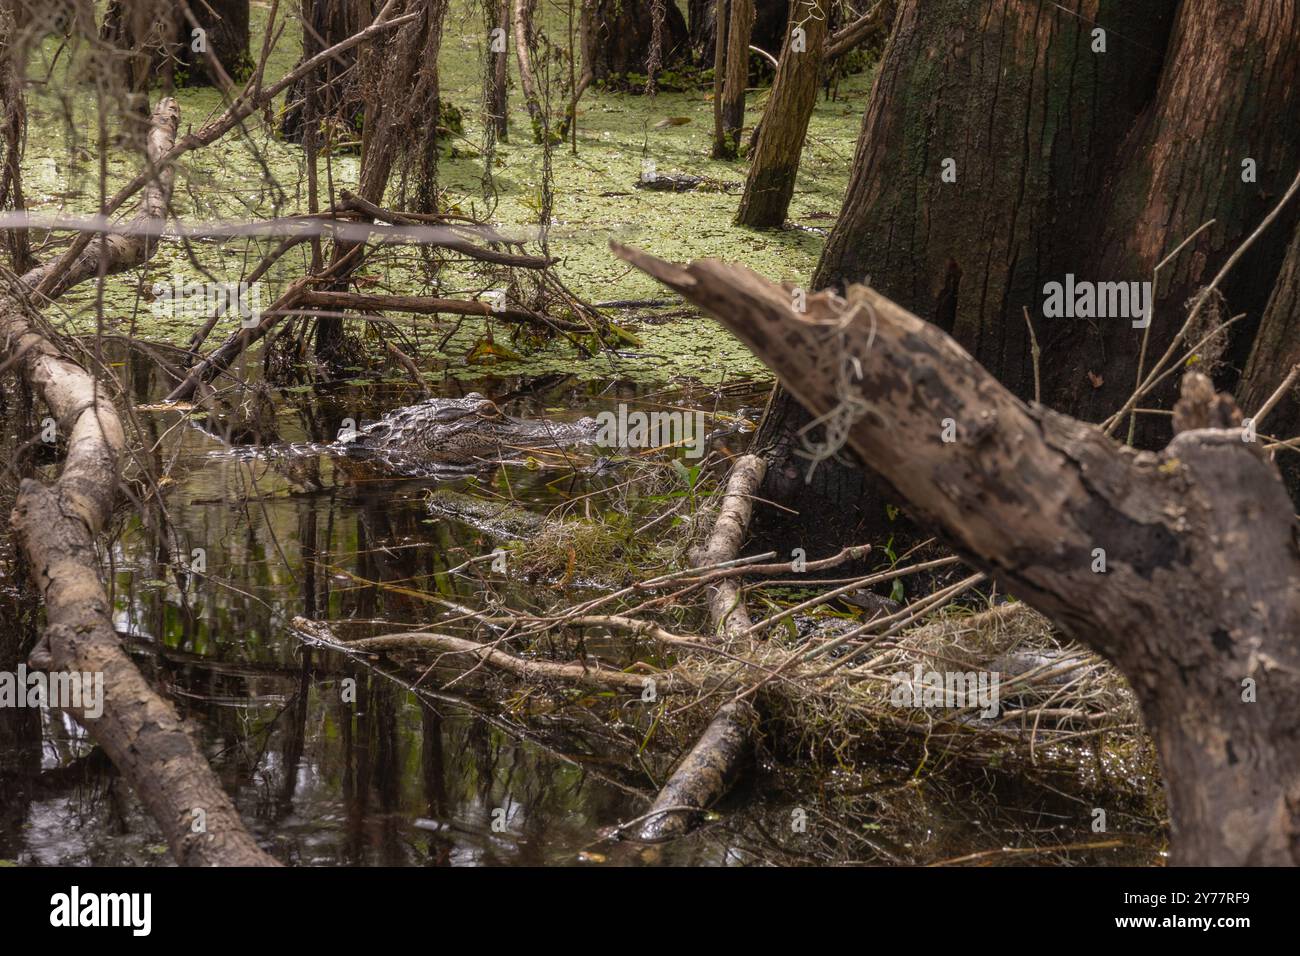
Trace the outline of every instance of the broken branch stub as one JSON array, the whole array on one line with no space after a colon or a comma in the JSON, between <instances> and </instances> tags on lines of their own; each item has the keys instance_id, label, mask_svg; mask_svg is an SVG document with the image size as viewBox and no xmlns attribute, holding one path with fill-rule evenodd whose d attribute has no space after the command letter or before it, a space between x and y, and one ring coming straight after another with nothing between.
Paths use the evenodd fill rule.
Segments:
<instances>
[{"instance_id":1,"label":"broken branch stub","mask_svg":"<svg viewBox=\"0 0 1300 956\"><path fill-rule=\"evenodd\" d=\"M1239 428L1191 428L1180 433L1162 453L1138 452L1114 443L1093 426L1016 399L945 333L865 286L806 296L806 311L795 311L792 292L740 267L703 259L684 268L617 244L613 251L714 316L750 347L813 414L840 421L847 444L969 562L1054 621L1066 634L1095 648L1127 675L1160 753L1169 798L1173 862L1215 865L1294 865L1300 862L1300 593L1300 554L1289 500L1275 468Z\"/></svg>"}]
</instances>

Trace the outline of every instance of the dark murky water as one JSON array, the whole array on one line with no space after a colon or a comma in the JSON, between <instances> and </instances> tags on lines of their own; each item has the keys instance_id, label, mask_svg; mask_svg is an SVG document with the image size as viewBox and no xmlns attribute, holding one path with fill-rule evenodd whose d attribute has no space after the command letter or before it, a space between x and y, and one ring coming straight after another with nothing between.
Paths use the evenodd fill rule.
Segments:
<instances>
[{"instance_id":1,"label":"dark murky water","mask_svg":"<svg viewBox=\"0 0 1300 956\"><path fill-rule=\"evenodd\" d=\"M445 609L430 596L478 606L494 594L517 607L546 605L561 594L553 585L445 573L494 546L481 529L429 513L425 496L435 487L489 489L541 513L579 496L598 513L609 495L628 496L620 473L594 478L515 465L441 480L405 481L343 471L332 457L317 454L257 456L231 450L172 413L140 412L159 471L168 475L164 509L125 517L108 556L118 628L143 671L200 728L209 758L258 838L286 863L363 865L645 863L698 864L858 861L876 863L934 861L1036 839L1046 846L1083 840L1075 804L1044 789L1018 790L981 778L955 789L912 782L906 765L830 780L831 789L857 795L851 815L827 795L787 793L780 768L765 762L702 831L668 846L638 850L601 841L599 830L643 814L675 746L641 749L654 721L640 701L594 692L537 693L481 673L456 681L457 668L418 673L372 667L300 641L288 625L293 616L373 622L376 633L414 622L436 622ZM170 862L158 833L117 775L74 723L52 714L5 709L0 718L0 861L112 864ZM417 398L408 386L380 385L279 392L293 404L274 419L280 443L329 442L346 416L372 418ZM635 397L630 388L487 378L473 387L495 397L517 394L508 411L571 418ZM724 410L761 403L762 386L715 395L705 388L669 396ZM159 391L146 362L128 360L130 391L138 405L157 401ZM1073 862L1152 862L1154 848L1063 855ZM204 551L205 575L177 573L175 555ZM790 815L805 808L817 837L790 837Z\"/></svg>"}]
</instances>

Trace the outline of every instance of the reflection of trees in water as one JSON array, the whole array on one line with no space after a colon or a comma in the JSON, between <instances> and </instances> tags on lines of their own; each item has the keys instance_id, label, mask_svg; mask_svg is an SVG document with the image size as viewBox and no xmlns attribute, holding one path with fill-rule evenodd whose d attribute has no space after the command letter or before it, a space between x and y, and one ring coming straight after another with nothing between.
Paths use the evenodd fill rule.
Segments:
<instances>
[{"instance_id":1,"label":"reflection of trees in water","mask_svg":"<svg viewBox=\"0 0 1300 956\"><path fill-rule=\"evenodd\" d=\"M527 693L480 673L438 690L459 668L427 674L418 697L404 688L422 673L395 670L402 683L331 653L303 646L284 627L291 616L432 623L442 608L396 588L480 604L485 581L445 571L495 546L479 531L451 520L430 520L420 482L355 481L304 494L292 490L333 474L331 460L304 456L287 471L266 460L207 456L216 446L195 429L143 412L138 416L153 470L173 476L162 501L151 499L124 522L111 553L115 602L127 645L149 679L200 727L214 767L259 839L286 861L355 863L562 862L593 840L596 830L644 811L652 782L629 767L632 746L604 724L608 710ZM33 800L52 792L68 795L62 812L71 830L93 822L95 860L113 860L118 847L157 841L132 796L116 794L113 771L46 726L43 737L61 766L38 777L43 733L38 714L0 709L0 857L16 853ZM325 402L300 404L301 433L309 440L329 442L337 429L337 409ZM160 384L154 363L131 357L127 392L138 404L154 400ZM206 550L207 574L187 573L177 562L198 547ZM0 609L0 653L17 639ZM343 680L356 680L356 704L342 700ZM491 831L496 808L508 811L505 832ZM109 830L130 832L115 845ZM436 829L415 828L420 817Z\"/></svg>"}]
</instances>

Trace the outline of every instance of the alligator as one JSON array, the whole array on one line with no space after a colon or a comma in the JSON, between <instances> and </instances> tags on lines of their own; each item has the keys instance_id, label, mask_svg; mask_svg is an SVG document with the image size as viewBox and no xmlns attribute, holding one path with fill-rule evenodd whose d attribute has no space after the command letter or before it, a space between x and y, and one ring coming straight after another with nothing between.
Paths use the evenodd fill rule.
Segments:
<instances>
[{"instance_id":1,"label":"alligator","mask_svg":"<svg viewBox=\"0 0 1300 956\"><path fill-rule=\"evenodd\" d=\"M371 461L403 474L422 474L443 469L467 467L479 462L516 457L534 450L550 450L594 441L600 428L594 418L585 417L573 423L524 419L507 415L493 402L476 391L458 399L436 398L393 410L379 420L340 434L338 443L349 457Z\"/></svg>"}]
</instances>

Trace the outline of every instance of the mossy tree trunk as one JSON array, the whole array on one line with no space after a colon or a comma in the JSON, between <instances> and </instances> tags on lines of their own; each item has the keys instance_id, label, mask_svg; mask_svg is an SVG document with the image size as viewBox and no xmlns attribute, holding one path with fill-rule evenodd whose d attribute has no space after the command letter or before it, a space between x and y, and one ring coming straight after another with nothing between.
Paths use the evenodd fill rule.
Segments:
<instances>
[{"instance_id":1,"label":"mossy tree trunk","mask_svg":"<svg viewBox=\"0 0 1300 956\"><path fill-rule=\"evenodd\" d=\"M754 0L730 0L721 106L715 113L719 120L716 127L712 154L714 159L734 159L738 155L740 135L744 120L745 94L748 77L749 42L754 18Z\"/></svg>"},{"instance_id":2,"label":"mossy tree trunk","mask_svg":"<svg viewBox=\"0 0 1300 956\"><path fill-rule=\"evenodd\" d=\"M829 20L828 0L794 0L788 29L779 59L779 64L761 124L737 218L737 224L753 227L778 227L783 224L792 198L802 150L812 112L816 102L818 77Z\"/></svg>"}]
</instances>

